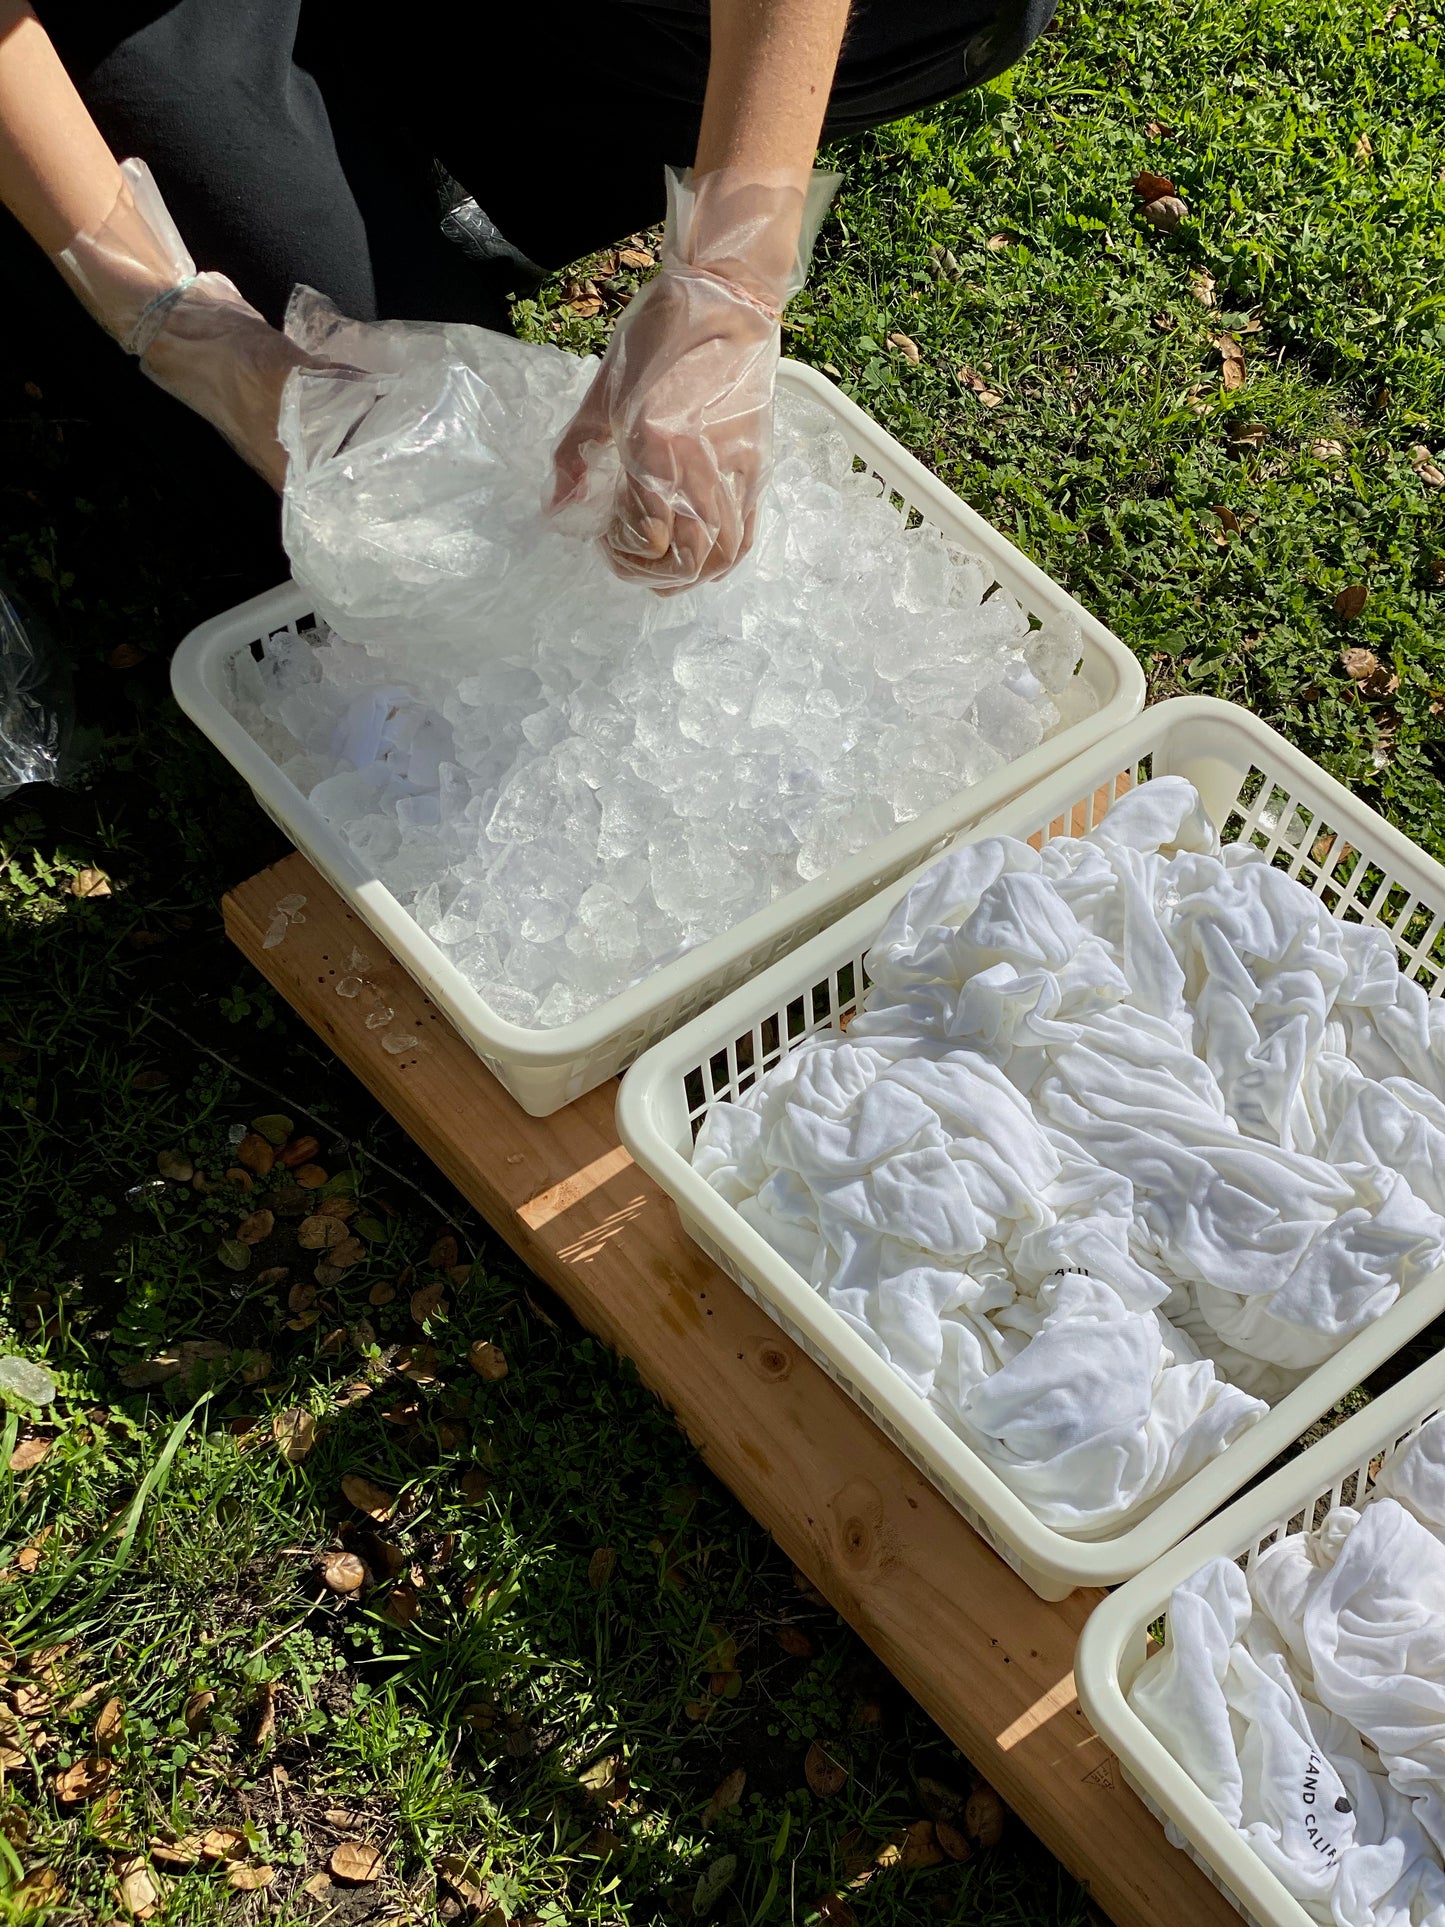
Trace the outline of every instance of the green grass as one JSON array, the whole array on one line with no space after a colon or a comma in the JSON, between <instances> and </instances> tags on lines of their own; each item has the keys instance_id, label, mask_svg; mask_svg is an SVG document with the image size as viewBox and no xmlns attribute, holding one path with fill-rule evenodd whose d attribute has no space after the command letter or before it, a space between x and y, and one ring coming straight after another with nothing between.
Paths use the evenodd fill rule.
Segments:
<instances>
[{"instance_id":1,"label":"green grass","mask_svg":"<svg viewBox=\"0 0 1445 1927\"><path fill-rule=\"evenodd\" d=\"M0 818L0 1350L48 1360L61 1391L44 1411L10 1402L0 1457L42 1438L43 1462L0 1478L0 1629L13 1644L0 1833L8 1918L99 1921L117 1914L126 1859L160 1835L234 1827L276 1878L258 1898L202 1867L172 1876L168 1920L458 1918L468 1880L514 1921L848 1921L1083 1927L1085 1900L1019 1826L963 1867L863 1869L869 1854L971 1777L966 1765L710 1479L660 1407L501 1253L399 1134L224 943L217 894L279 851L274 831L168 700L165 655L183 630L258 584L224 576L176 479L127 465L59 384L26 393L39 349L16 338L0 391L0 562L51 615L76 669L89 770L74 792L26 791ZM1445 448L1445 112L1438 9L1281 0L1168 14L1137 0L1105 11L1076 8L1005 84L845 149L845 187L787 331L789 351L821 366L1138 649L1157 694L1197 689L1247 702L1439 855L1445 731L1445 496L1418 473L1412 447ZM311 1135L360 1254L322 1285L314 1323L287 1302L315 1265L284 1213L239 1270L229 1240L283 1180L227 1188L235 1128L280 1111ZM604 313L576 316L561 278L519 312L525 333L595 347L637 275L590 263ZM124 1705L109 1781L95 1800L62 1804L55 1778L86 1757L106 1702ZM385 1850L381 1881L318 1896L305 1887L347 1835ZM409 1311L448 1229L460 1241L446 1315L423 1335ZM1171 177L1191 212L1171 235L1149 226L1130 182L1145 168ZM211 1342L195 1377L134 1386L135 1366L185 1339ZM325 1591L320 1564L349 1545L376 1578L358 1600ZM288 1465L272 1441L272 1416L301 1406L316 1420L315 1448ZM814 1740L845 1758L848 1782L829 1798L808 1788L802 1764ZM341 1493L348 1474L382 1485L398 1510L374 1529ZM1381 699L1344 673L1343 649L1370 649L1400 685ZM220 1187L158 1182L159 1152L182 1151ZM509 1375L486 1383L465 1362L473 1338L501 1345ZM1214 336L1243 343L1247 382L1226 391ZM704 1826L709 1797L744 1765L742 1799ZM396 1369L419 1341L437 1351L420 1384ZM1369 588L1354 622L1332 612L1339 589Z\"/></svg>"}]
</instances>

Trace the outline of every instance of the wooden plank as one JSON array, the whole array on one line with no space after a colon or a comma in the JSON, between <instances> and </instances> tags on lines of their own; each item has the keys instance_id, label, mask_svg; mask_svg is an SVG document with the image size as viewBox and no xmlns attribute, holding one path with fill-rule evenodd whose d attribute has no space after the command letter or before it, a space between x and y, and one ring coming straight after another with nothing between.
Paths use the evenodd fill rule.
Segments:
<instances>
[{"instance_id":1,"label":"wooden plank","mask_svg":"<svg viewBox=\"0 0 1445 1927\"><path fill-rule=\"evenodd\" d=\"M1077 1634L1099 1594L1082 1591L1058 1606L1042 1602L995 1556L875 1426L682 1232L672 1205L617 1142L610 1084L544 1121L524 1114L364 925L298 854L240 885L223 905L230 936L471 1202L591 1330L634 1361L642 1378L672 1408L706 1461L1067 1868L1120 1927L1237 1927L1238 1915L1123 1785L1114 1760L1083 1718L1070 1670ZM356 946L371 960L363 973L396 1012L386 1029L365 1028L366 1000L335 995ZM277 899L294 891L306 897L305 921L269 951L261 943ZM422 1048L389 1055L381 1040L409 1034Z\"/></svg>"}]
</instances>

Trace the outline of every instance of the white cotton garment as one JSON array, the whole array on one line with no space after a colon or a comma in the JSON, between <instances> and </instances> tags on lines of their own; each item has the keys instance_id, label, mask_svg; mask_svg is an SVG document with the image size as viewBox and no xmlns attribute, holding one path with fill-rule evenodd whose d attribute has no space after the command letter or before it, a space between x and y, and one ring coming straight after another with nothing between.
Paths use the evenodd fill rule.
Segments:
<instances>
[{"instance_id":1,"label":"white cotton garment","mask_svg":"<svg viewBox=\"0 0 1445 1927\"><path fill-rule=\"evenodd\" d=\"M1432 1417L1421 1428L1386 1455L1373 1481L1374 1496L1392 1498L1445 1544L1445 1412Z\"/></svg>"},{"instance_id":2,"label":"white cotton garment","mask_svg":"<svg viewBox=\"0 0 1445 1927\"><path fill-rule=\"evenodd\" d=\"M1445 1848L1445 1545L1393 1498L1383 1497L1371 1501L1353 1521L1332 1556L1327 1552L1290 1587L1255 1584L1287 1644L1309 1671L1318 1700L1356 1729L1376 1749L1394 1787L1411 1801L1417 1818L1438 1849Z\"/></svg>"},{"instance_id":3,"label":"white cotton garment","mask_svg":"<svg viewBox=\"0 0 1445 1927\"><path fill-rule=\"evenodd\" d=\"M1250 1583L1234 1563L1217 1558L1173 1591L1164 1647L1145 1663L1129 1692L1130 1705L1220 1812L1313 1919L1343 1927L1445 1927L1445 1876L1413 1811L1354 1728L1314 1697L1267 1613L1252 1600Z\"/></svg>"},{"instance_id":4,"label":"white cotton garment","mask_svg":"<svg viewBox=\"0 0 1445 1927\"><path fill-rule=\"evenodd\" d=\"M1051 1527L1096 1535L1138 1516L1242 1434L1266 1408L1445 1261L1445 1021L1420 988L1401 977L1388 932L1334 920L1310 892L1247 845L1223 849L1194 789L1167 775L1128 791L1086 836L1057 838L1038 849L1012 838L987 838L947 851L899 901L865 960L872 988L849 1029L810 1036L738 1100L709 1110L695 1146L694 1168Z\"/></svg>"}]
</instances>

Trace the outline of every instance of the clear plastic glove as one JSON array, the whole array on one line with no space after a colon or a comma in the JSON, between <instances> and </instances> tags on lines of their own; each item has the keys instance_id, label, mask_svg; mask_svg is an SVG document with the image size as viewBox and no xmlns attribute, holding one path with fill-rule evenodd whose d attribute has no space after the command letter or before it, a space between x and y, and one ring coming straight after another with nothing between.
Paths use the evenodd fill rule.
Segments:
<instances>
[{"instance_id":1,"label":"clear plastic glove","mask_svg":"<svg viewBox=\"0 0 1445 1927\"><path fill-rule=\"evenodd\" d=\"M814 239L840 177L820 172L758 178L731 168L697 176L668 169L668 221L659 273L632 301L615 332L594 384L556 449L552 511L571 532L598 535L616 573L670 594L724 574L747 552L771 464L773 400L783 306L803 284Z\"/></svg>"},{"instance_id":2,"label":"clear plastic glove","mask_svg":"<svg viewBox=\"0 0 1445 1927\"><path fill-rule=\"evenodd\" d=\"M278 489L284 480L286 458L275 434L282 390L292 368L315 361L246 302L229 278L215 272L198 273L145 163L131 158L121 165L122 187L115 204L99 230L75 236L53 261L88 310L156 383L211 422L250 465Z\"/></svg>"}]
</instances>

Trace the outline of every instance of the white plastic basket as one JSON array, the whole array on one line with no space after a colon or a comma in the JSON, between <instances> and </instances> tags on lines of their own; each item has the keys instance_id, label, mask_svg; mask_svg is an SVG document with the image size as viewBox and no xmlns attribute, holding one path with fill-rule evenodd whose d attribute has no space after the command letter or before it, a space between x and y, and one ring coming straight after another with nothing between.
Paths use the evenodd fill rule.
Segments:
<instances>
[{"instance_id":1,"label":"white plastic basket","mask_svg":"<svg viewBox=\"0 0 1445 1927\"><path fill-rule=\"evenodd\" d=\"M1126 1695L1151 1649L1149 1628L1166 1615L1173 1589L1216 1556L1244 1564L1280 1536L1314 1528L1333 1505L1359 1505L1369 1492L1382 1454L1416 1431L1445 1404L1445 1358L1436 1356L1239 1500L1106 1600L1088 1620L1076 1652L1075 1679L1086 1715L1117 1757L1124 1778L1183 1848L1253 1927L1315 1927L1310 1915L1257 1856L1128 1704Z\"/></svg>"},{"instance_id":2,"label":"white plastic basket","mask_svg":"<svg viewBox=\"0 0 1445 1927\"><path fill-rule=\"evenodd\" d=\"M638 1161L676 1200L685 1228L875 1420L1037 1593L1056 1600L1080 1585L1113 1584L1142 1569L1223 1503L1445 1306L1445 1267L1433 1273L1308 1377L1221 1455L1124 1528L1081 1539L1050 1529L690 1166L696 1128L710 1103L743 1091L809 1033L846 1022L866 984L864 957L892 909L920 874L915 870L649 1052L624 1078L617 1109L621 1136ZM1406 966L1437 995L1445 978L1445 870L1265 725L1237 706L1204 697L1161 703L962 834L962 842L998 834L1041 839L1086 831L1121 792L1148 775L1180 774L1192 781L1226 841L1249 840L1302 879L1337 917L1381 922L1392 931Z\"/></svg>"},{"instance_id":3,"label":"white plastic basket","mask_svg":"<svg viewBox=\"0 0 1445 1927\"><path fill-rule=\"evenodd\" d=\"M288 583L194 629L173 658L172 683L178 703L249 783L260 803L417 980L526 1111L547 1116L621 1070L649 1045L947 842L956 831L1140 712L1144 698L1143 672L1123 644L821 375L785 360L778 377L783 388L809 396L830 411L858 459L879 476L905 523L915 512L978 555L1030 614L1066 614L1078 627L1084 644L1080 672L1097 694L1098 710L1013 763L929 811L571 1023L551 1029L527 1028L502 1020L232 716L228 707L228 664L240 649L263 650L270 635L308 627L312 616L303 591Z\"/></svg>"}]
</instances>

